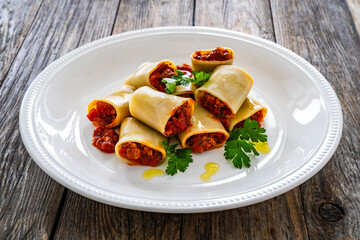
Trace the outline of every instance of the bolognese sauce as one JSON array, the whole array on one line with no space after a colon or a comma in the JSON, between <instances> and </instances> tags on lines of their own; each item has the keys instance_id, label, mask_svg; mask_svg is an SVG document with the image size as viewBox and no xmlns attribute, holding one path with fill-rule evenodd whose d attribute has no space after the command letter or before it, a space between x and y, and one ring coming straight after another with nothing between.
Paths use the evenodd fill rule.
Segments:
<instances>
[{"instance_id":1,"label":"bolognese sauce","mask_svg":"<svg viewBox=\"0 0 360 240\"><path fill-rule=\"evenodd\" d=\"M95 129L93 133L93 137L92 144L94 146L101 151L105 153L114 153L115 151L115 146L119 139L119 135L112 129L107 128L100 126Z\"/></svg>"},{"instance_id":2,"label":"bolognese sauce","mask_svg":"<svg viewBox=\"0 0 360 240\"><path fill-rule=\"evenodd\" d=\"M101 101L97 101L96 106L95 108L91 109L87 116L90 121L92 122L95 127L101 126L105 126L112 123L116 118L117 114L115 108L111 105L107 103Z\"/></svg>"},{"instance_id":3,"label":"bolognese sauce","mask_svg":"<svg viewBox=\"0 0 360 240\"><path fill-rule=\"evenodd\" d=\"M208 93L204 92L200 92L199 94L198 101L199 103L216 117L220 119L227 118L232 118L235 116L227 105L222 101L216 97Z\"/></svg>"},{"instance_id":4,"label":"bolognese sauce","mask_svg":"<svg viewBox=\"0 0 360 240\"><path fill-rule=\"evenodd\" d=\"M190 121L192 113L192 108L189 102L193 103L194 101L191 99L173 110L173 114L167 123L165 127L165 131L164 135L170 137L175 135L176 133L181 132L185 130L190 126L191 126L191 122Z\"/></svg>"},{"instance_id":5,"label":"bolognese sauce","mask_svg":"<svg viewBox=\"0 0 360 240\"><path fill-rule=\"evenodd\" d=\"M216 148L220 144L224 143L226 139L226 136L222 133L203 133L201 134L197 134L192 136L186 141L186 145L189 146L192 151L192 152L199 153Z\"/></svg>"},{"instance_id":6,"label":"bolognese sauce","mask_svg":"<svg viewBox=\"0 0 360 240\"><path fill-rule=\"evenodd\" d=\"M224 61L228 60L232 58L232 54L226 49L219 47L217 47L217 48L209 52L199 51L195 51L194 55L193 56L194 59L208 61Z\"/></svg>"},{"instance_id":7,"label":"bolognese sauce","mask_svg":"<svg viewBox=\"0 0 360 240\"><path fill-rule=\"evenodd\" d=\"M253 120L255 120L259 122L259 126L261 126L261 122L263 121L265 116L264 116L262 111L259 111L257 112L248 118L248 119ZM244 126L244 123L246 119L238 123L233 127L236 129L237 129Z\"/></svg>"},{"instance_id":8,"label":"bolognese sauce","mask_svg":"<svg viewBox=\"0 0 360 240\"><path fill-rule=\"evenodd\" d=\"M163 158L162 153L147 146L143 144L134 142L128 142L121 144L119 151L119 155L129 161L131 165L136 165L155 166L159 164Z\"/></svg>"},{"instance_id":9,"label":"bolognese sauce","mask_svg":"<svg viewBox=\"0 0 360 240\"><path fill-rule=\"evenodd\" d=\"M181 65L179 65L178 64L177 69L181 71L188 76L188 77L193 78L192 69L193 68L189 65L184 63Z\"/></svg>"},{"instance_id":10,"label":"bolognese sauce","mask_svg":"<svg viewBox=\"0 0 360 240\"><path fill-rule=\"evenodd\" d=\"M159 91L164 92L166 92L165 87L166 89L166 84L160 81L164 78L170 78L171 76L175 74L174 69L163 63L159 66L158 66L156 70L151 73L150 78L150 84Z\"/></svg>"}]
</instances>

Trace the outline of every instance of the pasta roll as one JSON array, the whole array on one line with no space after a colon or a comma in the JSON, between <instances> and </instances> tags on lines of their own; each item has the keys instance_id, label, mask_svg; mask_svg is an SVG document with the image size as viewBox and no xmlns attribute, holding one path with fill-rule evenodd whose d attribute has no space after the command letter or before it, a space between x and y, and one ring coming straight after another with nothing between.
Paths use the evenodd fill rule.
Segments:
<instances>
[{"instance_id":1,"label":"pasta roll","mask_svg":"<svg viewBox=\"0 0 360 240\"><path fill-rule=\"evenodd\" d=\"M226 131L220 121L216 118L199 104L195 102L195 108L194 113L191 119L192 124L188 129L183 132L178 133L179 139L183 147L188 147L194 152L200 153L201 152L213 149L218 148L224 145L226 141L229 136L228 132Z\"/></svg>"},{"instance_id":2,"label":"pasta roll","mask_svg":"<svg viewBox=\"0 0 360 240\"><path fill-rule=\"evenodd\" d=\"M166 155L166 151L162 144L162 141L166 140L166 137L134 118L128 117L121 123L120 131L119 140L115 147L115 152L118 157L130 165L136 165L157 166L165 159Z\"/></svg>"},{"instance_id":3,"label":"pasta roll","mask_svg":"<svg viewBox=\"0 0 360 240\"><path fill-rule=\"evenodd\" d=\"M112 128L118 126L124 118L130 116L129 107L129 100L135 89L133 86L124 85L115 92L104 98L100 99L96 99L91 102L88 106L88 113L87 118L92 122L94 126L98 127L99 126L103 126L108 128Z\"/></svg>"},{"instance_id":4,"label":"pasta roll","mask_svg":"<svg viewBox=\"0 0 360 240\"><path fill-rule=\"evenodd\" d=\"M195 100L198 102L215 116L220 119L225 118L233 118L245 100L253 84L253 81L250 75L242 69L238 67L230 65L221 65L216 68L209 79L207 83L206 83L195 91Z\"/></svg>"},{"instance_id":5,"label":"pasta roll","mask_svg":"<svg viewBox=\"0 0 360 240\"><path fill-rule=\"evenodd\" d=\"M163 78L170 77L175 74L175 72L177 69L175 65L169 60L163 60L159 62L147 62L142 64L129 78L125 80L125 84L133 86L137 88L144 86L148 86L152 88L162 92L166 92L165 87L166 87L165 83L160 82Z\"/></svg>"},{"instance_id":6,"label":"pasta roll","mask_svg":"<svg viewBox=\"0 0 360 240\"><path fill-rule=\"evenodd\" d=\"M267 113L267 108L258 103L258 102L251 98L246 98L246 99L239 110L234 118L230 119L229 128L230 132L233 128L236 128L243 127L244 121L247 119L255 120L261 123L264 119Z\"/></svg>"},{"instance_id":7,"label":"pasta roll","mask_svg":"<svg viewBox=\"0 0 360 240\"><path fill-rule=\"evenodd\" d=\"M174 95L182 97L190 98L194 98L194 94L197 88L196 87L193 83L191 83L187 86L181 85L176 86L175 88L175 92L172 94Z\"/></svg>"},{"instance_id":8,"label":"pasta roll","mask_svg":"<svg viewBox=\"0 0 360 240\"><path fill-rule=\"evenodd\" d=\"M233 64L234 56L234 52L232 49L228 48L224 48L218 47L218 48L206 50L201 50L193 52L191 56L192 69L196 71L211 72L218 66L221 65L231 65Z\"/></svg>"},{"instance_id":9,"label":"pasta roll","mask_svg":"<svg viewBox=\"0 0 360 240\"><path fill-rule=\"evenodd\" d=\"M191 124L190 119L194 110L194 100L190 98L185 98L167 94L157 91L146 86L144 86L136 90L130 100L130 109L131 115L166 136L173 136L177 133L185 130Z\"/></svg>"}]
</instances>

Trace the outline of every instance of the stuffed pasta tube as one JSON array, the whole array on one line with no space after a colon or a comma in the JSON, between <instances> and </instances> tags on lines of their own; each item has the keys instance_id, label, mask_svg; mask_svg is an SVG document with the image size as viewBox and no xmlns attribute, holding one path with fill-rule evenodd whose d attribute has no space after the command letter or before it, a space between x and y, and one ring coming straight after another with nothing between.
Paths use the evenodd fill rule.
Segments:
<instances>
[{"instance_id":1,"label":"stuffed pasta tube","mask_svg":"<svg viewBox=\"0 0 360 240\"><path fill-rule=\"evenodd\" d=\"M115 147L115 152L118 157L130 165L136 165L157 166L165 159L166 155L166 151L162 144L162 141L166 140L166 137L134 118L130 117L125 118L121 124L120 131L119 140Z\"/></svg>"},{"instance_id":2,"label":"stuffed pasta tube","mask_svg":"<svg viewBox=\"0 0 360 240\"><path fill-rule=\"evenodd\" d=\"M190 98L184 98L160 92L146 86L144 86L136 90L130 100L130 109L131 115L166 136L173 136L177 133L185 130L191 125L190 120L194 110L194 100Z\"/></svg>"},{"instance_id":3,"label":"stuffed pasta tube","mask_svg":"<svg viewBox=\"0 0 360 240\"><path fill-rule=\"evenodd\" d=\"M88 106L88 111L87 118L92 122L94 126L98 127L99 126L103 126L109 128L115 127L119 125L124 118L130 116L129 107L129 100L135 89L133 86L124 85L115 92L104 98L98 99L93 100Z\"/></svg>"},{"instance_id":4,"label":"stuffed pasta tube","mask_svg":"<svg viewBox=\"0 0 360 240\"><path fill-rule=\"evenodd\" d=\"M191 119L192 124L188 129L183 132L178 133L179 139L183 147L188 147L194 152L198 153L209 150L213 149L218 148L224 145L226 141L229 136L228 132L226 131L220 121L200 105L197 103L195 103L195 108L194 113Z\"/></svg>"},{"instance_id":5,"label":"stuffed pasta tube","mask_svg":"<svg viewBox=\"0 0 360 240\"><path fill-rule=\"evenodd\" d=\"M196 87L193 83L189 83L189 85L188 86L180 85L176 86L173 95L188 98L190 98L194 99L194 94L197 88Z\"/></svg>"},{"instance_id":6,"label":"stuffed pasta tube","mask_svg":"<svg viewBox=\"0 0 360 240\"><path fill-rule=\"evenodd\" d=\"M148 62L144 63L127 79L124 84L133 86L137 88L144 86L148 86L152 88L162 92L166 92L165 87L166 87L165 83L161 82L163 78L168 78L175 74L175 72L177 69L175 65L171 61L167 60L163 60L159 62Z\"/></svg>"},{"instance_id":7,"label":"stuffed pasta tube","mask_svg":"<svg viewBox=\"0 0 360 240\"><path fill-rule=\"evenodd\" d=\"M267 113L267 108L263 106L253 99L251 98L246 98L246 99L234 118L230 119L229 122L229 128L230 132L233 128L236 128L243 127L245 119L257 120L260 124L264 119Z\"/></svg>"},{"instance_id":8,"label":"stuffed pasta tube","mask_svg":"<svg viewBox=\"0 0 360 240\"><path fill-rule=\"evenodd\" d=\"M234 52L233 50L229 48L224 48L218 47L214 49L204 50L195 51L191 56L192 69L196 71L212 72L217 66L222 65L231 65L233 64L234 56Z\"/></svg>"},{"instance_id":9,"label":"stuffed pasta tube","mask_svg":"<svg viewBox=\"0 0 360 240\"><path fill-rule=\"evenodd\" d=\"M195 91L195 100L198 102L215 116L220 119L225 118L233 118L245 100L253 84L253 81L250 75L242 69L238 67L230 65L221 65L216 68L207 82Z\"/></svg>"},{"instance_id":10,"label":"stuffed pasta tube","mask_svg":"<svg viewBox=\"0 0 360 240\"><path fill-rule=\"evenodd\" d=\"M193 83L189 83L189 85L188 86L180 85L176 86L173 94L177 96L192 98L194 99L194 94L197 88ZM177 70L181 71L187 76L191 78L193 78L192 69L190 65L184 63L181 65L177 65Z\"/></svg>"}]
</instances>

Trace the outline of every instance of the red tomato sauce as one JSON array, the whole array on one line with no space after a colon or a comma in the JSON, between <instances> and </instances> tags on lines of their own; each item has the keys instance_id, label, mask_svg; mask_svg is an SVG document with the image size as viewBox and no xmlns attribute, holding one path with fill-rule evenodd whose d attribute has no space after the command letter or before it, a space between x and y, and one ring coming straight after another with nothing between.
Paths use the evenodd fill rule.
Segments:
<instances>
[{"instance_id":1,"label":"red tomato sauce","mask_svg":"<svg viewBox=\"0 0 360 240\"><path fill-rule=\"evenodd\" d=\"M262 111L259 111L257 112L248 118L251 120L255 120L259 122L259 126L261 126L261 122L263 121L265 116L264 116ZM234 127L236 129L244 126L244 123L246 119L236 124Z\"/></svg>"},{"instance_id":2,"label":"red tomato sauce","mask_svg":"<svg viewBox=\"0 0 360 240\"><path fill-rule=\"evenodd\" d=\"M131 165L137 165L154 166L158 165L161 161L163 156L162 157L162 153L158 151L148 147L146 145L139 143L131 142L128 142L121 144L121 147L119 151L120 156L128 160L129 160Z\"/></svg>"},{"instance_id":3,"label":"red tomato sauce","mask_svg":"<svg viewBox=\"0 0 360 240\"><path fill-rule=\"evenodd\" d=\"M216 117L220 119L227 118L232 118L236 115L234 114L233 114L228 106L219 99L216 97L210 94L205 92L201 92L201 94L198 99L198 102Z\"/></svg>"},{"instance_id":4,"label":"red tomato sauce","mask_svg":"<svg viewBox=\"0 0 360 240\"><path fill-rule=\"evenodd\" d=\"M184 63L181 65L179 65L177 66L177 70L179 70L186 74L188 77L193 78L192 69L193 68L189 65Z\"/></svg>"},{"instance_id":5,"label":"red tomato sauce","mask_svg":"<svg viewBox=\"0 0 360 240\"><path fill-rule=\"evenodd\" d=\"M203 53L205 52L200 51L196 51L192 58L194 58L198 60L211 61L224 61L228 60L232 58L232 54L227 50L223 48L219 47L217 47L217 48L209 52Z\"/></svg>"},{"instance_id":6,"label":"red tomato sauce","mask_svg":"<svg viewBox=\"0 0 360 240\"><path fill-rule=\"evenodd\" d=\"M217 145L225 142L226 138L225 134L219 133L204 133L202 134L198 134L190 137L186 142L187 146L191 147L192 152L199 153L209 150L214 149Z\"/></svg>"},{"instance_id":7,"label":"red tomato sauce","mask_svg":"<svg viewBox=\"0 0 360 240\"><path fill-rule=\"evenodd\" d=\"M175 74L174 69L170 67L166 64L161 64L156 70L151 73L150 78L150 84L154 87L159 91L164 92L166 92L165 87L166 89L166 84L160 81L164 78L169 78L173 75Z\"/></svg>"},{"instance_id":8,"label":"red tomato sauce","mask_svg":"<svg viewBox=\"0 0 360 240\"><path fill-rule=\"evenodd\" d=\"M90 111L87 116L90 121L92 122L95 127L102 126L106 126L114 121L117 115L116 112L115 108L111 105L107 103L101 101L97 101L96 107L90 110Z\"/></svg>"},{"instance_id":9,"label":"red tomato sauce","mask_svg":"<svg viewBox=\"0 0 360 240\"><path fill-rule=\"evenodd\" d=\"M176 133L181 132L187 129L191 124L190 120L192 115L191 114L191 106L189 103L191 100L193 103L193 99L188 99L190 100L178 107L173 110L174 113L167 123L165 128L165 132L164 135L170 137L175 135Z\"/></svg>"},{"instance_id":10,"label":"red tomato sauce","mask_svg":"<svg viewBox=\"0 0 360 240\"><path fill-rule=\"evenodd\" d=\"M101 151L105 153L114 153L115 151L115 146L119 139L119 135L112 129L107 128L103 127L98 127L94 130L93 135L92 145L94 146Z\"/></svg>"}]
</instances>

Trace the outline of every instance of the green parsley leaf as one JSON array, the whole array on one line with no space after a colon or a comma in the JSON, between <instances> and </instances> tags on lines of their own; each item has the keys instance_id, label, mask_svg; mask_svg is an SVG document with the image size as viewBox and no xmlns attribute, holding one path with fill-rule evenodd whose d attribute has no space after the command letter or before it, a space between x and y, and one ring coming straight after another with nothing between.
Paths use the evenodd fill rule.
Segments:
<instances>
[{"instance_id":1,"label":"green parsley leaf","mask_svg":"<svg viewBox=\"0 0 360 240\"><path fill-rule=\"evenodd\" d=\"M170 145L169 144L167 140L163 141L162 142L162 143L166 150L166 155L168 158L168 165L165 171L166 173L167 174L172 176L176 174L179 171L184 173L190 163L193 162L193 161L190 148L186 148L176 149L178 145L178 143Z\"/></svg>"},{"instance_id":2,"label":"green parsley leaf","mask_svg":"<svg viewBox=\"0 0 360 240\"><path fill-rule=\"evenodd\" d=\"M211 75L211 73L207 73L202 71L193 71L193 74L194 78L192 82L197 85L200 86L201 86L206 83L209 79Z\"/></svg>"},{"instance_id":3,"label":"green parsley leaf","mask_svg":"<svg viewBox=\"0 0 360 240\"><path fill-rule=\"evenodd\" d=\"M233 165L237 168L241 169L243 165L250 168L250 158L247 153L252 153L257 156L260 155L255 148L253 143L249 141L257 142L258 141L263 142L267 142L267 135L265 134L266 130L263 128L259 127L259 123L256 121L252 121L249 119L245 120L243 128L233 129L230 134L230 135L225 144L225 150L224 157L228 160L232 161Z\"/></svg>"},{"instance_id":4,"label":"green parsley leaf","mask_svg":"<svg viewBox=\"0 0 360 240\"><path fill-rule=\"evenodd\" d=\"M183 85L187 86L191 82L190 80L191 78L186 75L181 71L180 70L176 70L175 72L176 74L171 76L170 78L163 78L162 81L163 82L165 83L166 87L165 89L168 94L172 93L175 91L175 87L179 85Z\"/></svg>"},{"instance_id":5,"label":"green parsley leaf","mask_svg":"<svg viewBox=\"0 0 360 240\"><path fill-rule=\"evenodd\" d=\"M198 86L198 87L201 86L208 81L211 75L211 73L207 73L200 71L193 71L194 79L187 76L186 74L179 70L176 70L174 75L173 75L169 78L163 78L161 81L165 83L166 87L165 89L168 94L172 93L175 91L175 87L179 85L181 85L188 86L190 82L191 82Z\"/></svg>"}]
</instances>

